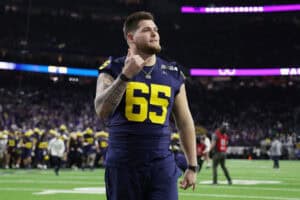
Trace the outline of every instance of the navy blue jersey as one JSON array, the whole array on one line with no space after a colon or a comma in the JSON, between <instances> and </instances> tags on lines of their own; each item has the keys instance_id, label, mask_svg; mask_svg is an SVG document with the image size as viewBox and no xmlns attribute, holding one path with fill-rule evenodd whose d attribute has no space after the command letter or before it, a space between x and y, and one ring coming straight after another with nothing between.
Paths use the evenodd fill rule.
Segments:
<instances>
[{"instance_id":1,"label":"navy blue jersey","mask_svg":"<svg viewBox=\"0 0 300 200\"><path fill-rule=\"evenodd\" d=\"M107 125L109 134L109 148L122 149L122 152L127 151L144 150L151 150L159 152L167 152L170 144L170 137L169 120L175 97L178 93L184 81L184 77L178 65L173 62L168 62L158 57L154 66L147 66L128 83L125 93L120 103L113 114L110 117ZM113 59L111 58L100 67L100 73L109 73L115 80L121 72L124 65L125 57ZM116 160L120 160L119 156Z\"/></svg>"}]
</instances>

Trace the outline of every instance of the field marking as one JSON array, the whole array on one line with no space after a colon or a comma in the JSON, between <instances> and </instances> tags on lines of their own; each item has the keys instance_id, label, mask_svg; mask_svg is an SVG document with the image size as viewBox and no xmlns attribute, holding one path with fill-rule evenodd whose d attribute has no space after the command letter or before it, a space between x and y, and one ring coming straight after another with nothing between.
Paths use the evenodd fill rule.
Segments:
<instances>
[{"instance_id":1,"label":"field marking","mask_svg":"<svg viewBox=\"0 0 300 200\"><path fill-rule=\"evenodd\" d=\"M232 180L233 184L240 185L250 185L267 184L279 184L282 182L280 181L264 180ZM207 181L202 181L198 183L200 184L212 184L212 183L211 179L210 181L205 180ZM217 183L222 184L227 184L227 181L220 181Z\"/></svg>"},{"instance_id":2,"label":"field marking","mask_svg":"<svg viewBox=\"0 0 300 200\"><path fill-rule=\"evenodd\" d=\"M264 196L252 196L246 195L248 196L242 195L231 195L213 194L204 194L186 193L179 193L179 195L186 196L191 196L208 197L212 197L229 198L234 198L251 199L258 199L275 200L300 200L300 198L296 198L282 197Z\"/></svg>"},{"instance_id":3,"label":"field marking","mask_svg":"<svg viewBox=\"0 0 300 200\"><path fill-rule=\"evenodd\" d=\"M24 180L0 180L0 185L7 184L7 183L22 184L26 183L39 184L51 184L49 185L55 184L53 185L60 184L80 185L84 183L90 185L96 185L101 186L105 185L104 181L102 180L97 181L93 182L87 181L67 181L61 180L35 180L29 179L31 180L22 179ZM221 186L223 185L227 185L227 181L220 181L221 185L220 183L217 188L238 189L236 188L244 189L255 190L259 190L268 191L266 190L275 191L283 191L300 192L300 189L285 188L279 187L281 188L263 187L246 187L248 188L242 187L238 187L239 185L243 185L237 182L237 180L233 180L234 186L235 187ZM198 183L199 187L213 187L210 185L212 181L200 181L202 182ZM265 183L267 182L262 182Z\"/></svg>"},{"instance_id":4,"label":"field marking","mask_svg":"<svg viewBox=\"0 0 300 200\"><path fill-rule=\"evenodd\" d=\"M266 187L242 187L242 186L240 187L235 185L231 186L227 186L217 185L219 186L205 185L201 184L199 187L200 189L204 187L207 188L214 188L219 189L217 188L223 189L233 190L232 189L242 190L240 189L245 190L254 190L271 191L283 191L296 192L300 192L300 189L283 188L282 187L278 188Z\"/></svg>"},{"instance_id":5,"label":"field marking","mask_svg":"<svg viewBox=\"0 0 300 200\"><path fill-rule=\"evenodd\" d=\"M21 184L27 183L46 184L81 184L84 182L82 181L77 181L53 180L40 180L25 179L21 180L2 180L1 179L0 184L10 183ZM247 185L266 184L278 184L281 182L279 181L269 181L263 180L265 181L249 180L233 180L233 183L237 185ZM100 180L93 182L87 181L87 184L94 185L103 185L104 183L105 182ZM198 184L210 184L213 182L209 181L202 181ZM227 184L227 182L225 181L219 181L220 184Z\"/></svg>"},{"instance_id":6,"label":"field marking","mask_svg":"<svg viewBox=\"0 0 300 200\"><path fill-rule=\"evenodd\" d=\"M198 184L200 185L196 187L199 189L206 188L214 189L218 189L237 190L253 190L272 191L281 191L296 192L300 192L300 189L292 188L286 188L280 187L282 188L263 187L240 187L236 185L231 186L217 185L217 186ZM30 191L45 190L49 190L49 188L30 188L12 187L0 187L0 191L3 190L8 190L17 191L19 190ZM105 185L104 183L100 183L99 185Z\"/></svg>"},{"instance_id":7,"label":"field marking","mask_svg":"<svg viewBox=\"0 0 300 200\"><path fill-rule=\"evenodd\" d=\"M35 192L32 194L39 195L48 195L61 193L68 194L105 194L105 189L104 187L94 188L76 188L67 190L57 189L47 189L27 188L15 188L10 187L6 188L0 188L0 191L30 191ZM281 197L265 196L252 196L246 195L248 196L242 195L231 195L213 194L197 193L193 193L179 192L179 195L186 196L210 197L215 198L215 197L222 198L233 198L252 199L256 199L277 200L300 200L300 198ZM36 191L40 191L43 190L42 192L38 192ZM232 187L226 187L229 188L234 188Z\"/></svg>"},{"instance_id":8,"label":"field marking","mask_svg":"<svg viewBox=\"0 0 300 200\"><path fill-rule=\"evenodd\" d=\"M46 184L73 184L77 185L77 184L81 185L84 183L81 181L65 181L53 180L49 181L31 180L0 180L0 184L12 183L19 184L29 183ZM104 182L100 181L98 182L85 182L86 184L95 185L104 185Z\"/></svg>"},{"instance_id":9,"label":"field marking","mask_svg":"<svg viewBox=\"0 0 300 200\"><path fill-rule=\"evenodd\" d=\"M101 187L97 188L76 188L67 190L57 189L58 190L52 189L48 189L41 192L36 192L32 194L38 195L42 195L57 194L105 194L105 192L106 192L104 187Z\"/></svg>"},{"instance_id":10,"label":"field marking","mask_svg":"<svg viewBox=\"0 0 300 200\"><path fill-rule=\"evenodd\" d=\"M22 169L8 170L4 170L0 169L0 175L3 176L17 176L21 174L24 176L39 175L45 175L54 174L54 170L52 169L42 170L36 169L32 169L26 170ZM77 171L73 170L63 169L60 171L63 175L67 175L72 176L75 174L77 175L79 173L85 174L86 175L81 177L94 177L95 174L101 175L99 174L103 173L104 175L104 170L96 169L98 170L90 171L85 171L79 170Z\"/></svg>"},{"instance_id":11,"label":"field marking","mask_svg":"<svg viewBox=\"0 0 300 200\"><path fill-rule=\"evenodd\" d=\"M278 179L283 180L293 181L296 180L298 181L300 179L296 177L285 177L273 175L269 175L271 176L260 176L254 177L252 178L263 179L278 178ZM248 177L244 176L240 176L237 174L234 175L239 178L243 178L245 179L249 178L250 174Z\"/></svg>"},{"instance_id":12,"label":"field marking","mask_svg":"<svg viewBox=\"0 0 300 200\"><path fill-rule=\"evenodd\" d=\"M216 186L208 185L202 185L197 188L200 189L200 190L205 187L206 188L214 189L218 189L237 190L250 190L269 191L281 191L296 192L300 192L300 189L282 188L273 188L267 187L269 188L261 187L239 187L235 185L233 186L224 186L220 185ZM11 187L0 187L0 191L36 191L45 190L49 190L49 188L44 189L42 188L29 188Z\"/></svg>"},{"instance_id":13,"label":"field marking","mask_svg":"<svg viewBox=\"0 0 300 200\"><path fill-rule=\"evenodd\" d=\"M84 180L86 179L88 181L92 179L95 180L104 181L104 177L102 176L97 177L93 176L93 177L75 176L76 177L72 176L67 176L61 175L60 177L65 180ZM7 180L18 179L19 181L20 177L21 176L10 176L5 177L1 176L2 180ZM36 180L34 179L40 180L40 177L35 177L35 178L28 176L22 176L22 178L32 178L29 180ZM48 180L57 180L58 178L58 177L54 175L51 177L47 177Z\"/></svg>"}]
</instances>

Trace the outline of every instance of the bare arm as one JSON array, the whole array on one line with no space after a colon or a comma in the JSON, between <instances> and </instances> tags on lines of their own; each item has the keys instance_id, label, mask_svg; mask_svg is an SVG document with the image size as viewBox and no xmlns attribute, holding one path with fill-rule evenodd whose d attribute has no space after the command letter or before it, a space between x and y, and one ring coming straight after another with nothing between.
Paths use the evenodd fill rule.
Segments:
<instances>
[{"instance_id":1,"label":"bare arm","mask_svg":"<svg viewBox=\"0 0 300 200\"><path fill-rule=\"evenodd\" d=\"M96 96L94 102L95 109L98 116L99 116L101 120L106 121L110 115L114 112L116 108L119 104L126 89L127 83L128 82L122 81L118 76L118 78L114 80L114 78L110 75L106 73L101 73L98 78L97 82L96 91Z\"/></svg>"},{"instance_id":2,"label":"bare arm","mask_svg":"<svg viewBox=\"0 0 300 200\"><path fill-rule=\"evenodd\" d=\"M185 154L186 160L187 158L188 165L197 166L196 144L196 140L194 122L191 115L188 105L185 88L185 85L183 84L180 89L180 93L176 96L173 109L173 113L175 118L176 124L180 134L181 144L182 147ZM190 188L191 186L194 191L196 184L196 179L197 175L194 171L188 170L186 170L182 181L180 181L180 187L184 189Z\"/></svg>"},{"instance_id":3,"label":"bare arm","mask_svg":"<svg viewBox=\"0 0 300 200\"><path fill-rule=\"evenodd\" d=\"M110 75L105 73L101 73L98 78L97 83L96 92L96 96L94 101L95 109L97 114L104 123L108 118L115 110L119 104L126 90L127 82L120 79L120 77L114 80L114 78ZM128 49L128 53L126 58L124 67L122 68L122 72L126 77L130 79L140 72L147 62L148 63L154 56L149 57L145 60L139 55L133 53L131 49Z\"/></svg>"},{"instance_id":4,"label":"bare arm","mask_svg":"<svg viewBox=\"0 0 300 200\"><path fill-rule=\"evenodd\" d=\"M184 84L183 84L180 89L179 93L176 97L173 109L173 112L175 119L177 127L179 130L181 142L182 147L187 159L189 165L197 166L196 146L196 142L195 131L194 122L191 115L188 105L185 88Z\"/></svg>"}]
</instances>

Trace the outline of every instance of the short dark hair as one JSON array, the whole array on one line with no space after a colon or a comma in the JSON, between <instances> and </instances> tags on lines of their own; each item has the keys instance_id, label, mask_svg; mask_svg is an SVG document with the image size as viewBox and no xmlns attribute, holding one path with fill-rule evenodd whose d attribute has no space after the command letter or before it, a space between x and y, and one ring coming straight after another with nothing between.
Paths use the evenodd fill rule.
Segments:
<instances>
[{"instance_id":1,"label":"short dark hair","mask_svg":"<svg viewBox=\"0 0 300 200\"><path fill-rule=\"evenodd\" d=\"M154 21L154 17L150 12L142 11L137 11L139 12L135 12L129 15L126 19L123 26L123 31L125 39L127 39L127 35L129 32L134 31L137 29L138 29L138 23L142 20L150 20Z\"/></svg>"}]
</instances>

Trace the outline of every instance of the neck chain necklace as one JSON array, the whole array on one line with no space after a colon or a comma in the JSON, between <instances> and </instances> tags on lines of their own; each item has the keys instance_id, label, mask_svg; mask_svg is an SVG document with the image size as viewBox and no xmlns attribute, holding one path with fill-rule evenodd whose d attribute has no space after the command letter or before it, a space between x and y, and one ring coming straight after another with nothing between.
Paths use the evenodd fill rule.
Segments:
<instances>
[{"instance_id":1,"label":"neck chain necklace","mask_svg":"<svg viewBox=\"0 0 300 200\"><path fill-rule=\"evenodd\" d=\"M142 69L142 71L145 75L146 80L147 79L151 79L151 75L154 68L155 68L155 64L149 71L149 72L144 71L144 69Z\"/></svg>"}]
</instances>

